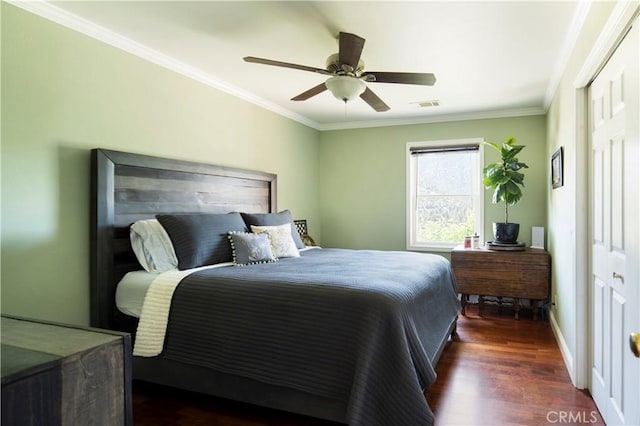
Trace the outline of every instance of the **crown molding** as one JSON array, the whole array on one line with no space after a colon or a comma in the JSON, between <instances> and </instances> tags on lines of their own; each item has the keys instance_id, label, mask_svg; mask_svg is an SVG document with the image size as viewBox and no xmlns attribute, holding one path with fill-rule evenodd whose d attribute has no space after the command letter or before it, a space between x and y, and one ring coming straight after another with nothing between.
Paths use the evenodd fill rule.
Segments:
<instances>
[{"instance_id":1,"label":"crown molding","mask_svg":"<svg viewBox=\"0 0 640 426\"><path fill-rule=\"evenodd\" d=\"M567 34L560 49L558 59L553 68L544 98L544 107L547 111L552 102L559 85L565 72L573 51L575 47L582 29L592 5L593 0L581 0L578 5L575 12Z\"/></svg>"},{"instance_id":2,"label":"crown molding","mask_svg":"<svg viewBox=\"0 0 640 426\"><path fill-rule=\"evenodd\" d=\"M616 5L594 45L573 82L575 88L582 88L588 86L604 66L607 60L613 53L615 49L622 40L640 12L640 1L619 1Z\"/></svg>"},{"instance_id":3,"label":"crown molding","mask_svg":"<svg viewBox=\"0 0 640 426\"><path fill-rule=\"evenodd\" d=\"M465 112L457 113L434 115L408 119L394 119L383 121L378 120L374 121L359 121L339 123L320 124L318 130L322 131L351 129L362 128L383 127L405 125L414 125L436 123L473 120L522 117L527 116L544 115L546 112L545 108L541 107L533 107L480 111Z\"/></svg>"}]
</instances>

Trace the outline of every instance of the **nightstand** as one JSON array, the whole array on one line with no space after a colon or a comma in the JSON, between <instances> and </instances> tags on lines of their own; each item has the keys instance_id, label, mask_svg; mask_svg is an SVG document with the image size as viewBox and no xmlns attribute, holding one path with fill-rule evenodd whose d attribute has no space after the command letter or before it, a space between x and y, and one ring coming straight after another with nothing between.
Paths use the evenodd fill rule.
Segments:
<instances>
[{"instance_id":1,"label":"nightstand","mask_svg":"<svg viewBox=\"0 0 640 426\"><path fill-rule=\"evenodd\" d=\"M483 248L475 249L465 249L460 246L451 251L451 263L458 287L458 291L461 295L462 313L465 314L469 295L478 295L479 311L480 317L486 296L497 297L501 303L503 298L513 298L513 303L515 310L515 318L519 317L520 299L530 299L532 306L534 319L537 319L537 313L540 302L544 303L549 298L550 286L550 271L551 265L549 253L545 250L528 248L523 251L494 251Z\"/></svg>"},{"instance_id":2,"label":"nightstand","mask_svg":"<svg viewBox=\"0 0 640 426\"><path fill-rule=\"evenodd\" d=\"M61 425L132 425L131 388L131 340L129 334L92 328L78 327L1 315L1 342L2 356L1 360L2 386L1 393L2 407L1 422L3 426L32 424Z\"/></svg>"}]
</instances>

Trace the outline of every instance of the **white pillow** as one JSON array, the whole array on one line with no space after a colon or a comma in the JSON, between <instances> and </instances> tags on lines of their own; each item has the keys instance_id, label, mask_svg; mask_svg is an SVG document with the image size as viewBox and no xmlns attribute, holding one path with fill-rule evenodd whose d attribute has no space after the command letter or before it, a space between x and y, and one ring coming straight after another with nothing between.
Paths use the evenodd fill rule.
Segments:
<instances>
[{"instance_id":1,"label":"white pillow","mask_svg":"<svg viewBox=\"0 0 640 426\"><path fill-rule=\"evenodd\" d=\"M147 272L156 273L160 273L170 270L177 269L178 261L171 241L169 236L162 225L155 219L149 219L136 221L130 228L130 239L133 250L140 264Z\"/></svg>"},{"instance_id":2,"label":"white pillow","mask_svg":"<svg viewBox=\"0 0 640 426\"><path fill-rule=\"evenodd\" d=\"M300 255L292 236L291 231L291 224L289 223L275 226L261 226L251 225L252 232L257 234L266 233L269 238L273 254L278 258L293 257L299 257Z\"/></svg>"}]
</instances>

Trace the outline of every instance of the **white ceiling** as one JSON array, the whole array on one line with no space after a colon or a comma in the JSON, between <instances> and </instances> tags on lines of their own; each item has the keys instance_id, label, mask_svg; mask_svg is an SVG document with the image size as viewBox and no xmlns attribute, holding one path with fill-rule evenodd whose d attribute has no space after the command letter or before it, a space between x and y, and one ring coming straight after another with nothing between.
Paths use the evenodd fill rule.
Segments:
<instances>
[{"instance_id":1,"label":"white ceiling","mask_svg":"<svg viewBox=\"0 0 640 426\"><path fill-rule=\"evenodd\" d=\"M543 113L548 105L590 3L577 1L373 1L281 2L251 1L205 1L195 2L173 1L60 1L17 4L44 16L135 53L318 129L328 129L439 121L461 118L525 115ZM315 67L324 68L326 58L338 50L336 37L340 31L354 33L366 39L362 58L368 71L433 72L438 79L433 87L369 82L368 86L392 108L389 112L374 112L361 98L344 105L327 91L300 103L289 99L326 80L325 76L309 72L243 62L243 56L254 56ZM421 108L418 103L436 99L441 106Z\"/></svg>"}]
</instances>

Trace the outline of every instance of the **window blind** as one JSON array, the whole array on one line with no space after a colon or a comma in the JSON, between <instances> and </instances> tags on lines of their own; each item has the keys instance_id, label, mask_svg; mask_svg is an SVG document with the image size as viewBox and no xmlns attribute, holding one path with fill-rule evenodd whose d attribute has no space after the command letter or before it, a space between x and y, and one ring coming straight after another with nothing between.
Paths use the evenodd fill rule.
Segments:
<instances>
[{"instance_id":1,"label":"window blind","mask_svg":"<svg viewBox=\"0 0 640 426\"><path fill-rule=\"evenodd\" d=\"M410 154L413 155L427 154L444 153L452 152L471 151L479 151L479 144L472 144L470 145L464 145L442 146L426 147L422 146L412 147L410 149Z\"/></svg>"}]
</instances>

